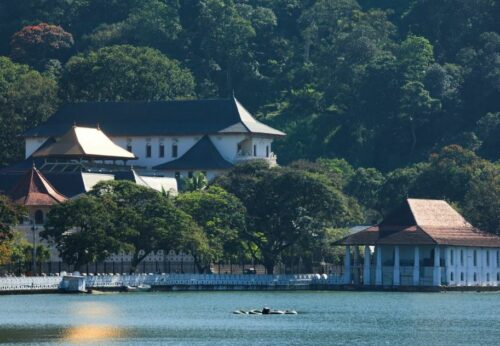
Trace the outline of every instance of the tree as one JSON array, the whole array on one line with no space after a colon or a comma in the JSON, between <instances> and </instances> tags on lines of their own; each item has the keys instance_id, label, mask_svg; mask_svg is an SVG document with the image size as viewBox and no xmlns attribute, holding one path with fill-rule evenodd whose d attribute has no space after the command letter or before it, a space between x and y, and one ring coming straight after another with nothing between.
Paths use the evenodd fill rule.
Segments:
<instances>
[{"instance_id":1,"label":"tree","mask_svg":"<svg viewBox=\"0 0 500 346\"><path fill-rule=\"evenodd\" d=\"M181 194L176 198L176 203L179 208L191 216L203 231L207 240L208 250L203 253L193 253L199 271L204 272L208 270L211 263L218 262L225 259L232 259L241 258L243 254L243 249L240 235L243 234L245 227L245 208L239 199L235 196L216 186L212 186L207 189L202 191L194 191Z\"/></svg>"},{"instance_id":2,"label":"tree","mask_svg":"<svg viewBox=\"0 0 500 346\"><path fill-rule=\"evenodd\" d=\"M114 253L126 252L131 250L131 246L123 241L121 233L116 232L116 220L117 206L110 198L104 201L92 195L87 195L53 206L48 214L45 229L40 235L56 245L61 257L66 263L71 264L76 268L92 262L104 261L107 257Z\"/></svg>"},{"instance_id":3,"label":"tree","mask_svg":"<svg viewBox=\"0 0 500 346\"><path fill-rule=\"evenodd\" d=\"M24 156L23 140L20 135L26 130L36 126L49 117L55 110L58 103L56 82L50 78L43 75L38 72L31 69L27 66L14 63L9 59L5 57L0 57L0 166L4 166L10 163L22 160Z\"/></svg>"},{"instance_id":4,"label":"tree","mask_svg":"<svg viewBox=\"0 0 500 346\"><path fill-rule=\"evenodd\" d=\"M119 241L125 244L132 253L131 271L135 271L142 260L155 251L164 250L181 250L192 252L198 247L203 240L199 229L190 216L175 206L170 198L154 190L126 181L109 181L97 184L91 192L91 196L116 205L116 209L113 216L113 233Z\"/></svg>"},{"instance_id":5,"label":"tree","mask_svg":"<svg viewBox=\"0 0 500 346\"><path fill-rule=\"evenodd\" d=\"M244 239L255 244L259 250L262 262L268 273L273 273L274 267L284 251L296 245L305 250L310 249L313 244L323 237L326 228L344 226L360 220L361 213L359 207L355 201L307 174L283 168L274 168L270 169L261 164L249 164L238 167L226 175L216 179L214 182L239 197L247 209L247 228L244 234ZM248 174L241 174L246 170Z\"/></svg>"},{"instance_id":6,"label":"tree","mask_svg":"<svg viewBox=\"0 0 500 346\"><path fill-rule=\"evenodd\" d=\"M63 98L69 101L109 101L132 100L163 100L192 97L194 93L194 79L190 72L175 61L168 58L155 49L134 47L129 45L122 45L102 48L98 50L74 56L66 64L61 81Z\"/></svg>"},{"instance_id":7,"label":"tree","mask_svg":"<svg viewBox=\"0 0 500 346\"><path fill-rule=\"evenodd\" d=\"M62 27L45 23L27 26L14 34L11 41L11 57L18 62L29 64L39 69L43 68L48 60L53 59L64 59L66 54L73 45L74 41L72 35L64 30Z\"/></svg>"},{"instance_id":8,"label":"tree","mask_svg":"<svg viewBox=\"0 0 500 346\"><path fill-rule=\"evenodd\" d=\"M21 219L24 213L25 209L15 205L7 196L0 195L0 265L8 263L12 252L12 246L11 242L14 236L14 232L13 228Z\"/></svg>"},{"instance_id":9,"label":"tree","mask_svg":"<svg viewBox=\"0 0 500 346\"><path fill-rule=\"evenodd\" d=\"M186 191L193 191L204 190L208 185L208 181L205 175L201 172L195 172L192 177L189 177L183 180L183 189Z\"/></svg>"},{"instance_id":10,"label":"tree","mask_svg":"<svg viewBox=\"0 0 500 346\"><path fill-rule=\"evenodd\" d=\"M179 5L177 0L145 0L140 1L136 1L130 9L127 18L122 21L111 23L104 23L98 26L87 38L93 47L102 47L117 44L130 44L138 46L147 46L162 49L165 45L170 44L176 39L182 28L179 22L178 10Z\"/></svg>"}]
</instances>

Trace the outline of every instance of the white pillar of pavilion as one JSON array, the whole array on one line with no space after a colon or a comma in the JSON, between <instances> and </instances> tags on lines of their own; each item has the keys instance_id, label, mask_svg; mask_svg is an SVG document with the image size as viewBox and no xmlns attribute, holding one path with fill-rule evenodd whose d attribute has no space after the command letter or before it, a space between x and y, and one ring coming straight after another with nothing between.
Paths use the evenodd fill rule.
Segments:
<instances>
[{"instance_id":1,"label":"white pillar of pavilion","mask_svg":"<svg viewBox=\"0 0 500 346\"><path fill-rule=\"evenodd\" d=\"M360 281L359 283L360 276L359 278L359 248L358 246L354 246L354 260L353 262L354 276L353 280L355 285L359 285Z\"/></svg>"},{"instance_id":2,"label":"white pillar of pavilion","mask_svg":"<svg viewBox=\"0 0 500 346\"><path fill-rule=\"evenodd\" d=\"M371 272L370 268L371 262L371 256L370 249L368 245L365 245L364 256L364 265L363 280L363 284L367 286L368 285L370 285L371 277L370 278Z\"/></svg>"},{"instance_id":3,"label":"white pillar of pavilion","mask_svg":"<svg viewBox=\"0 0 500 346\"><path fill-rule=\"evenodd\" d=\"M348 245L346 245L345 251L344 266L345 270L344 277L344 284L351 284L351 257L350 246Z\"/></svg>"},{"instance_id":4,"label":"white pillar of pavilion","mask_svg":"<svg viewBox=\"0 0 500 346\"><path fill-rule=\"evenodd\" d=\"M382 249L380 245L376 247L376 267L375 284L379 286L382 285Z\"/></svg>"},{"instance_id":5,"label":"white pillar of pavilion","mask_svg":"<svg viewBox=\"0 0 500 346\"><path fill-rule=\"evenodd\" d=\"M394 248L394 258L393 277L393 285L395 286L399 286L400 284L400 254L399 247L397 244Z\"/></svg>"},{"instance_id":6,"label":"white pillar of pavilion","mask_svg":"<svg viewBox=\"0 0 500 346\"><path fill-rule=\"evenodd\" d=\"M441 283L441 278L440 259L440 249L438 245L436 245L434 249L434 258L433 277L433 286L439 286Z\"/></svg>"},{"instance_id":7,"label":"white pillar of pavilion","mask_svg":"<svg viewBox=\"0 0 500 346\"><path fill-rule=\"evenodd\" d=\"M451 281L451 257L451 249L450 247L446 247L445 250L445 269L446 277L445 281L446 285L449 285Z\"/></svg>"},{"instance_id":8,"label":"white pillar of pavilion","mask_svg":"<svg viewBox=\"0 0 500 346\"><path fill-rule=\"evenodd\" d=\"M420 255L419 246L415 246L414 249L414 256L413 275L413 285L418 286L420 281Z\"/></svg>"}]
</instances>

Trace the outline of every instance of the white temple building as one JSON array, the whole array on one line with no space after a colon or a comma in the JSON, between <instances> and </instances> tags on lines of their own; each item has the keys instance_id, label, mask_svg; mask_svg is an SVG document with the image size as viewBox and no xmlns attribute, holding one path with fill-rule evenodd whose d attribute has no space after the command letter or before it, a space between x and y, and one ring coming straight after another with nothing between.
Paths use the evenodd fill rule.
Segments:
<instances>
[{"instance_id":1,"label":"white temple building","mask_svg":"<svg viewBox=\"0 0 500 346\"><path fill-rule=\"evenodd\" d=\"M241 161L260 159L265 160L272 165L276 164L276 157L272 150L272 141L286 134L257 121L234 97L229 99L138 102L94 102L66 104L45 123L25 133L25 157L38 156L37 151L49 140L58 140L73 126L100 128L115 144L135 156L136 160L127 162L135 167L136 171L153 171L160 172L166 176L179 178L189 176L196 171L204 172L209 180Z\"/></svg>"}]
</instances>

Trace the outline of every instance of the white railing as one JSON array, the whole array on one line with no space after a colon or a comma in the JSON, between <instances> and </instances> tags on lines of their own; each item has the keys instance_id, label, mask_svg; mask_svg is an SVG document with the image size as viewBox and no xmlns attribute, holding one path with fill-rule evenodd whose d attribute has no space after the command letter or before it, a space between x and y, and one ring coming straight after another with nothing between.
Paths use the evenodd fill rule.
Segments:
<instances>
[{"instance_id":1,"label":"white railing","mask_svg":"<svg viewBox=\"0 0 500 346\"><path fill-rule=\"evenodd\" d=\"M57 290L59 287L63 277L4 277L0 279L0 291L25 291L48 290Z\"/></svg>"},{"instance_id":2,"label":"white railing","mask_svg":"<svg viewBox=\"0 0 500 346\"><path fill-rule=\"evenodd\" d=\"M267 275L199 274L133 274L129 275L93 275L85 276L86 288L102 288L125 287L125 286L136 287L143 285L158 286L216 286L239 287L257 287L261 286L278 287L300 287L305 288L311 285L340 285L344 283L344 277L339 275L313 274L279 275ZM62 277L8 277L6 278L0 278L0 291L45 290L51 289L56 290L59 288L62 281Z\"/></svg>"}]
</instances>

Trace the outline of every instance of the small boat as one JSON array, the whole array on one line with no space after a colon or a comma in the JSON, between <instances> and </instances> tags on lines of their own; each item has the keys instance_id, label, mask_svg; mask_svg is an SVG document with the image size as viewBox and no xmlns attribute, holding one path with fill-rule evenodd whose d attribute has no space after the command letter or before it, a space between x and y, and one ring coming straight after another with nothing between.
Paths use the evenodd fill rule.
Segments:
<instances>
[{"instance_id":1,"label":"small boat","mask_svg":"<svg viewBox=\"0 0 500 346\"><path fill-rule=\"evenodd\" d=\"M126 291L129 292L146 292L151 290L151 286L149 285L141 284L143 285L135 286L126 286Z\"/></svg>"},{"instance_id":2,"label":"small boat","mask_svg":"<svg viewBox=\"0 0 500 346\"><path fill-rule=\"evenodd\" d=\"M274 310L267 307L264 307L262 310L254 309L247 311L241 310L237 310L233 311L233 314L246 315L286 315L284 314L293 315L298 315L297 311L293 310Z\"/></svg>"}]
</instances>

